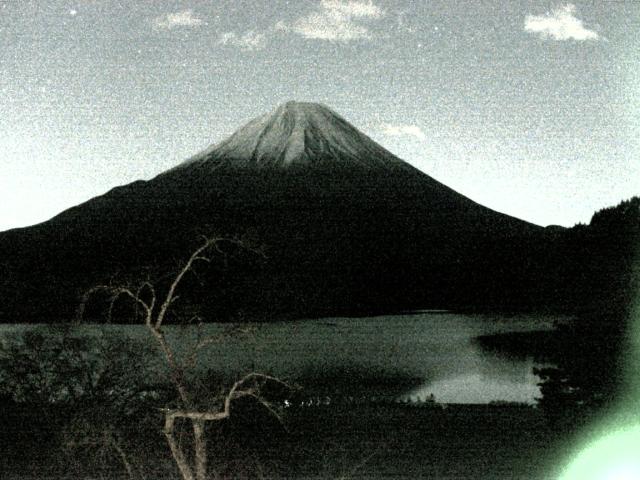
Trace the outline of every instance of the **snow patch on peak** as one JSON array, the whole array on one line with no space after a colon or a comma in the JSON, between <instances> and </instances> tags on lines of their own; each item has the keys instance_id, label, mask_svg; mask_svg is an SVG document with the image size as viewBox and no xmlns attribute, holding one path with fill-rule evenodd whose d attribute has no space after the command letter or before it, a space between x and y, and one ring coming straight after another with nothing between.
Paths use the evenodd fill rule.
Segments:
<instances>
[{"instance_id":1,"label":"snow patch on peak","mask_svg":"<svg viewBox=\"0 0 640 480\"><path fill-rule=\"evenodd\" d=\"M210 165L213 169L224 165L234 167L278 167L283 168L291 166L342 166L355 165L376 168L411 168L407 164L359 131L343 118L324 105L314 103L290 101L281 105L271 112L254 119L218 145L192 158L189 164Z\"/></svg>"}]
</instances>

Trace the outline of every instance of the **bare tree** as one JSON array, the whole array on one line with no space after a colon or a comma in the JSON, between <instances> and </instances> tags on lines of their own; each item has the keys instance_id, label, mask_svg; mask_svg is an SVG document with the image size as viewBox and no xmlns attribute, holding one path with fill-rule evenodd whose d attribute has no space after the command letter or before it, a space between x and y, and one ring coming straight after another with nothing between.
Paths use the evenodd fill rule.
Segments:
<instances>
[{"instance_id":1,"label":"bare tree","mask_svg":"<svg viewBox=\"0 0 640 480\"><path fill-rule=\"evenodd\" d=\"M77 320L82 321L86 305L92 294L100 291L109 293L109 319L111 317L115 303L123 297L132 301L142 318L147 330L160 351L168 367L170 379L177 391L181 407L174 409L164 409L164 433L172 454L183 480L205 480L208 476L207 440L205 433L205 422L218 422L230 417L232 404L237 399L250 397L264 407L268 413L281 422L280 417L274 406L263 397L260 390L267 383L271 382L290 388L287 384L271 376L253 372L236 381L225 395L221 408L215 410L208 408L198 408L198 403L186 379L187 370L194 368L199 350L221 340L221 336L209 336L198 339L184 361L180 361L176 353L167 340L163 327L172 306L179 297L177 292L186 275L193 272L195 264L211 262L211 253L216 252L223 255L221 247L222 243L230 243L259 254L263 252L249 246L242 240L218 237L204 237L202 245L195 250L172 278L166 292L159 294L155 285L150 281L142 282L134 288L120 286L100 285L93 287L84 294L77 312ZM188 456L176 436L175 425L177 420L190 421L193 439L193 454Z\"/></svg>"}]
</instances>

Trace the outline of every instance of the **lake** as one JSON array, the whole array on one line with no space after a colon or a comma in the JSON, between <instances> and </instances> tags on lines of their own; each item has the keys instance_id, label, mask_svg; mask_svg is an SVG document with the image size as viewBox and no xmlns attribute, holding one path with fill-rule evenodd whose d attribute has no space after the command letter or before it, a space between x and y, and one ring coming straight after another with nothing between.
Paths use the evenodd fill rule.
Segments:
<instances>
[{"instance_id":1,"label":"lake","mask_svg":"<svg viewBox=\"0 0 640 480\"><path fill-rule=\"evenodd\" d=\"M397 401L419 402L433 395L436 401L444 403L485 403L496 401L534 403L539 394L538 379L531 371L535 365L533 358L516 358L485 351L473 340L479 335L552 329L555 321L565 321L566 317L535 315L509 315L465 314L425 311L363 318L325 318L252 325L250 331L234 335L202 351L198 363L201 368L210 368L236 377L249 371L268 373L300 384L305 391L323 398L338 395L356 400L363 397L393 399ZM199 338L196 327L171 327L167 329L168 339L182 351ZM85 325L78 328L94 333L110 330L118 330L134 337L148 335L143 326ZM200 335L214 335L225 331L230 325L206 324ZM22 325L1 325L0 332L6 333L32 327Z\"/></svg>"}]
</instances>

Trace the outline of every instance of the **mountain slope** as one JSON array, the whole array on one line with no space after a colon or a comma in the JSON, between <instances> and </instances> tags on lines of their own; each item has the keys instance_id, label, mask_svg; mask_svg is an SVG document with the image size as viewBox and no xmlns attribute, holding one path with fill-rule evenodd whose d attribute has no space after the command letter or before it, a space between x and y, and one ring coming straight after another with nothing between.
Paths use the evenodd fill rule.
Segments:
<instances>
[{"instance_id":1,"label":"mountain slope","mask_svg":"<svg viewBox=\"0 0 640 480\"><path fill-rule=\"evenodd\" d=\"M206 309L222 318L240 311L256 316L298 315L430 307L487 307L526 308L536 300L531 288L539 276L529 252L545 248L547 234L541 228L482 207L398 159L327 108L320 105L290 102L250 122L228 139L151 180L135 182L79 205L38 226L0 234L0 259L7 273L0 285L0 295L7 300L0 307L0 321L46 321L71 317L81 291L111 279L139 278L151 269L155 275L169 271L195 246L199 234L251 234L266 246L267 260L233 257L227 268L211 270L205 291L192 284L193 295L207 298Z\"/></svg>"},{"instance_id":2,"label":"mountain slope","mask_svg":"<svg viewBox=\"0 0 640 480\"><path fill-rule=\"evenodd\" d=\"M209 171L221 166L246 167L263 167L279 168L338 165L361 166L369 168L391 169L396 168L406 169L408 165L352 126L344 119L326 107L312 103L290 102L282 105L272 112L259 117L253 120L215 147L193 158L177 169L196 166Z\"/></svg>"}]
</instances>

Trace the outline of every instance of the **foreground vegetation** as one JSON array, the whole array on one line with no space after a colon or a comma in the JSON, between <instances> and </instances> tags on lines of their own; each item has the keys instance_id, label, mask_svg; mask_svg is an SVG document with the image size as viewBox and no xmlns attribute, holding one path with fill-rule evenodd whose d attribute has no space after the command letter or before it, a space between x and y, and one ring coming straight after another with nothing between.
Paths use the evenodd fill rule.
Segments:
<instances>
[{"instance_id":1,"label":"foreground vegetation","mask_svg":"<svg viewBox=\"0 0 640 480\"><path fill-rule=\"evenodd\" d=\"M300 401L323 394L322 383L312 377L302 380L302 389L263 388L260 396L274 408L271 412L260 399L250 396L233 399L228 417L205 425L209 478L542 478L565 453L561 448L571 430L555 429L545 410L521 405L486 405L468 406L394 403L391 398L359 399L353 402ZM0 351L0 385L2 417L0 447L3 451L0 478L45 478L74 479L81 478L128 479L181 478L163 429L166 413L180 405L181 400L169 377L161 371L149 376L149 367L158 356L143 339L131 339L111 330L91 334L73 328L39 327L5 338ZM222 404L235 379L202 368L185 379L193 388L194 397L210 399L209 408L223 410ZM190 422L177 418L173 434L189 462L194 462L194 438ZM368 381L351 374L353 386L343 374L344 391L358 392L356 383ZM412 379L399 379L399 386Z\"/></svg>"},{"instance_id":2,"label":"foreground vegetation","mask_svg":"<svg viewBox=\"0 0 640 480\"><path fill-rule=\"evenodd\" d=\"M535 408L475 406L452 407L442 410L388 404L338 408L322 406L311 409L291 409L285 416L285 428L268 423L247 405L240 421L228 421L207 431L212 459L211 478L461 478L496 479L501 478L544 479L566 452L561 449L565 437L549 429L541 412ZM179 473L158 427L162 421L161 415L152 416L143 424L130 424L113 436L101 426L104 436L74 442L70 439L87 431L70 429L68 425L77 425L77 412L61 410L34 423L32 413L21 409L8 409L5 405L3 410L14 425L8 430L4 424L2 479L45 478L55 479L102 478L108 479L179 478ZM25 420L32 426L28 432L20 426Z\"/></svg>"},{"instance_id":3,"label":"foreground vegetation","mask_svg":"<svg viewBox=\"0 0 640 480\"><path fill-rule=\"evenodd\" d=\"M264 385L259 398L248 396L232 400L228 417L205 426L209 478L549 478L548 472L569 453L565 447L587 418L583 400L597 388L600 392L604 384L583 383L579 390L559 377L546 382L545 397L539 407L508 405L462 406L417 405L392 403L392 397L366 399L357 389L371 380L355 371L335 372L312 372L295 379L303 388L294 390ZM143 337L130 338L118 330L65 327L34 327L3 337L0 349L0 389L1 403L0 446L3 452L0 468L0 478L55 478L66 479L87 478L122 479L181 478L163 429L166 413L179 407L181 400L154 346ZM236 379L221 372L202 369L184 371L193 396L211 411L224 411L224 400ZM190 462L195 461L192 427L187 420L177 419L173 435ZM401 377L388 387L406 391L414 379ZM357 398L352 402L337 402L340 393L348 392ZM554 370L566 376L565 364ZM321 400L327 392L333 398L330 403ZM301 402L309 397L322 401Z\"/></svg>"}]
</instances>

